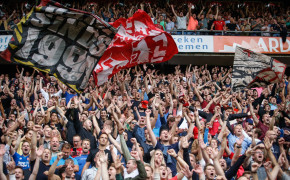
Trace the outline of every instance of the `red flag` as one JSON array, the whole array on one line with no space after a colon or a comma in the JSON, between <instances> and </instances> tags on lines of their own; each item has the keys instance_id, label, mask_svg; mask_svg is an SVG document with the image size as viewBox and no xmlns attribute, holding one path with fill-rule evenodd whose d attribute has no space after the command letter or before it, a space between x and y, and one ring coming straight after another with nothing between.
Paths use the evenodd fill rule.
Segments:
<instances>
[{"instance_id":1,"label":"red flag","mask_svg":"<svg viewBox=\"0 0 290 180\"><path fill-rule=\"evenodd\" d=\"M113 27L119 27L119 29L113 40L101 58L94 70L94 74L95 80L97 85L100 85L107 81L116 73L122 69L130 68L139 64L150 63L160 63L168 60L172 58L178 51L177 47L171 35L160 29L155 26L152 21L150 17L142 10L138 10L131 18L127 19L122 18L113 23Z\"/></svg>"}]
</instances>

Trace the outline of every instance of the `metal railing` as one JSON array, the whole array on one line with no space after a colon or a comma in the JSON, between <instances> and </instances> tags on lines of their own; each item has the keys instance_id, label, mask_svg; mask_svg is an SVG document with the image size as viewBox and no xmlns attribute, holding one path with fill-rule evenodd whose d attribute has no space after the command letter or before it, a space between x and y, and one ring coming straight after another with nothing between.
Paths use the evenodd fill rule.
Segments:
<instances>
[{"instance_id":1,"label":"metal railing","mask_svg":"<svg viewBox=\"0 0 290 180\"><path fill-rule=\"evenodd\" d=\"M166 31L173 35L212 35L231 36L257 36L270 37L277 36L275 37L280 37L280 31L273 31L269 32L265 31L232 31L214 30L197 30L193 31L187 30L174 30L170 31ZM12 35L14 31L10 31L0 30L0 35ZM287 37L290 37L290 32L287 32Z\"/></svg>"},{"instance_id":2,"label":"metal railing","mask_svg":"<svg viewBox=\"0 0 290 180\"><path fill-rule=\"evenodd\" d=\"M168 32L173 35L212 35L231 36L258 36L271 37L273 36L280 37L280 31L270 31L272 32L264 31L233 31L215 30L197 30L193 31L187 30L172 30ZM289 36L290 34L290 32L287 32L287 36Z\"/></svg>"},{"instance_id":3,"label":"metal railing","mask_svg":"<svg viewBox=\"0 0 290 180\"><path fill-rule=\"evenodd\" d=\"M0 35L12 35L13 33L13 31L10 31L0 30Z\"/></svg>"}]
</instances>

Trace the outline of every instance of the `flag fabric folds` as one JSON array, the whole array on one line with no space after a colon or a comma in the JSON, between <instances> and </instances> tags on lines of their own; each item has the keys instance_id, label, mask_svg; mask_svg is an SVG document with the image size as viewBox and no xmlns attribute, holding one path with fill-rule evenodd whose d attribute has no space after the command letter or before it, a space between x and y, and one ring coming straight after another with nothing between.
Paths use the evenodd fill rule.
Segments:
<instances>
[{"instance_id":1,"label":"flag fabric folds","mask_svg":"<svg viewBox=\"0 0 290 180\"><path fill-rule=\"evenodd\" d=\"M100 85L107 81L116 73L122 69L129 68L139 64L150 63L158 63L166 61L172 58L174 54L178 53L177 47L171 35L160 29L155 26L152 21L149 15L145 12L139 9L131 18L125 19L120 19L113 23L114 28L120 27L113 40L105 52L95 68L94 73L95 80L98 85Z\"/></svg>"},{"instance_id":2,"label":"flag fabric folds","mask_svg":"<svg viewBox=\"0 0 290 180\"><path fill-rule=\"evenodd\" d=\"M86 88L91 74L94 68L115 35L116 29L98 17L89 13L65 7L56 2L48 0L43 0L40 6L33 8L30 13L24 17L14 30L13 36L6 50L1 53L0 57L10 62L26 65L53 75L61 81L78 92L80 92Z\"/></svg>"},{"instance_id":3,"label":"flag fabric folds","mask_svg":"<svg viewBox=\"0 0 290 180\"><path fill-rule=\"evenodd\" d=\"M286 65L270 57L260 53L256 53L247 49L237 46L236 48L233 68L232 83L232 87L234 91L241 90L245 88L260 87L264 87L267 85L274 83L281 82L283 78L286 67Z\"/></svg>"}]
</instances>

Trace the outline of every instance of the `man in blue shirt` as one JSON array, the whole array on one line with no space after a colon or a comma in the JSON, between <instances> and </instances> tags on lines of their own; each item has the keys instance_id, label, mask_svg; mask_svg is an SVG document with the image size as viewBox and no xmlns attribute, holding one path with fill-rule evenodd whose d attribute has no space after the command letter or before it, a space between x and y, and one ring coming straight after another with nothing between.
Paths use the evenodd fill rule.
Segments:
<instances>
[{"instance_id":1,"label":"man in blue shirt","mask_svg":"<svg viewBox=\"0 0 290 180\"><path fill-rule=\"evenodd\" d=\"M90 146L90 140L88 139L84 139L82 142L82 152L80 156L75 157L75 158L77 161L79 165L79 170L76 174L80 176L81 176L82 171L84 166L86 162L87 157L88 157Z\"/></svg>"},{"instance_id":2,"label":"man in blue shirt","mask_svg":"<svg viewBox=\"0 0 290 180\"><path fill-rule=\"evenodd\" d=\"M78 172L79 171L79 167L78 163L76 159L71 157L70 155L71 149L71 145L68 143L64 143L62 147L61 151L63 154L63 158L59 160L58 164L57 165L58 168L63 167L61 166L65 165L65 161L68 159L72 159L74 163L74 172ZM50 161L50 165L51 165L56 161L57 157L52 157L52 159Z\"/></svg>"},{"instance_id":3,"label":"man in blue shirt","mask_svg":"<svg viewBox=\"0 0 290 180\"><path fill-rule=\"evenodd\" d=\"M26 141L25 140L22 144L22 148L21 148L23 153L22 155L18 154L12 147L11 150L11 155L12 155L15 162L16 166L18 166L22 167L23 170L26 170L30 168L29 162L30 148L30 143Z\"/></svg>"}]
</instances>

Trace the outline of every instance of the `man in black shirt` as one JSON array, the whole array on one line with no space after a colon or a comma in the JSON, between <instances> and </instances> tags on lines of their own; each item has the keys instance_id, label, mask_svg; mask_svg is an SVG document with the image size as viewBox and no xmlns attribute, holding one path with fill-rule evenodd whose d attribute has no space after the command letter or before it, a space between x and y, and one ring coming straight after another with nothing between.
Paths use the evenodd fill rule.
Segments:
<instances>
[{"instance_id":1,"label":"man in black shirt","mask_svg":"<svg viewBox=\"0 0 290 180\"><path fill-rule=\"evenodd\" d=\"M227 31L234 31L239 30L239 29L234 19L232 18L230 18L230 23L226 24L226 27ZM228 35L237 35L235 33L231 32L229 33L226 34Z\"/></svg>"}]
</instances>

